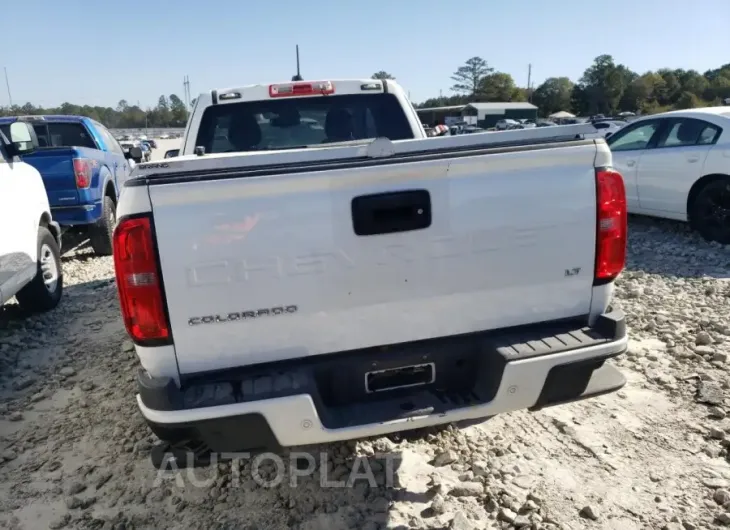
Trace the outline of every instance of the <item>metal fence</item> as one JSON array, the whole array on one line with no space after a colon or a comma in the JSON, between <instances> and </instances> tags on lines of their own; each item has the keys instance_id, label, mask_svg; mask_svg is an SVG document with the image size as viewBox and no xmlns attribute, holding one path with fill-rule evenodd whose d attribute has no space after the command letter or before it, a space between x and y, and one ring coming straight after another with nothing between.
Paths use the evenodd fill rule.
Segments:
<instances>
[{"instance_id":1,"label":"metal fence","mask_svg":"<svg viewBox=\"0 0 730 530\"><path fill-rule=\"evenodd\" d=\"M142 135L145 135L150 138L158 138L164 134L170 135L175 134L183 135L184 128L140 128L136 129L130 128L119 128L117 129L110 129L110 131L115 137L120 136L127 135L135 137Z\"/></svg>"}]
</instances>

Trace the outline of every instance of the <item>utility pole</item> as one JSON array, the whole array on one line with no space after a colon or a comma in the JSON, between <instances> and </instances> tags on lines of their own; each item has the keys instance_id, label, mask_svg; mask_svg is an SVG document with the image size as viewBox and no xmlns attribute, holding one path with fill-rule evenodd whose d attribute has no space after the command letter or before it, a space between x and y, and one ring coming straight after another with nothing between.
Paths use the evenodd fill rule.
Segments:
<instances>
[{"instance_id":1,"label":"utility pole","mask_svg":"<svg viewBox=\"0 0 730 530\"><path fill-rule=\"evenodd\" d=\"M189 108L191 104L192 98L191 99L190 87L189 76L185 75L184 78L183 84L184 90L184 97L186 108Z\"/></svg>"},{"instance_id":2,"label":"utility pole","mask_svg":"<svg viewBox=\"0 0 730 530\"><path fill-rule=\"evenodd\" d=\"M4 71L7 89L10 107L12 107L13 106L11 93L9 81L6 67L4 67Z\"/></svg>"},{"instance_id":3,"label":"utility pole","mask_svg":"<svg viewBox=\"0 0 730 530\"><path fill-rule=\"evenodd\" d=\"M528 64L528 81L527 86L528 100L531 104L532 93L531 88L531 64Z\"/></svg>"}]
</instances>

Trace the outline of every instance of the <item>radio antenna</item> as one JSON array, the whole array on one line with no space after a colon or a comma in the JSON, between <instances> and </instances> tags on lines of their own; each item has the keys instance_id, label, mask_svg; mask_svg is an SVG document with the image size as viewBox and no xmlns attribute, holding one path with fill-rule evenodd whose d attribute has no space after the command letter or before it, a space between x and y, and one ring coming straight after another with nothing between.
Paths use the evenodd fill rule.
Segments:
<instances>
[{"instance_id":1,"label":"radio antenna","mask_svg":"<svg viewBox=\"0 0 730 530\"><path fill-rule=\"evenodd\" d=\"M301 75L300 74L300 67L299 50L298 43L296 46L296 59L297 71L296 75L292 77L292 81L302 81L303 79Z\"/></svg>"}]
</instances>

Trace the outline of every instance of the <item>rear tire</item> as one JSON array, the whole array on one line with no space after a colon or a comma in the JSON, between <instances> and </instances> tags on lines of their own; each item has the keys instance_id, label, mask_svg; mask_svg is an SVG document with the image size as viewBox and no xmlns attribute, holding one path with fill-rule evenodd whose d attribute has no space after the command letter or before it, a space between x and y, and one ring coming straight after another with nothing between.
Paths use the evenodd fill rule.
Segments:
<instances>
[{"instance_id":1,"label":"rear tire","mask_svg":"<svg viewBox=\"0 0 730 530\"><path fill-rule=\"evenodd\" d=\"M60 249L57 240L46 227L40 226L38 232L38 246L37 271L33 280L22 288L16 295L17 302L24 311L33 312L44 312L55 308L60 301L63 289L63 277L60 254Z\"/></svg>"},{"instance_id":2,"label":"rear tire","mask_svg":"<svg viewBox=\"0 0 730 530\"><path fill-rule=\"evenodd\" d=\"M96 255L103 256L108 256L112 254L112 244L113 232L116 222L116 206L111 197L105 195L102 205L102 218L89 228L90 243Z\"/></svg>"},{"instance_id":3,"label":"rear tire","mask_svg":"<svg viewBox=\"0 0 730 530\"><path fill-rule=\"evenodd\" d=\"M689 208L689 218L691 227L699 233L704 239L724 244L730 244L730 178L721 178L705 184L695 196Z\"/></svg>"}]
</instances>

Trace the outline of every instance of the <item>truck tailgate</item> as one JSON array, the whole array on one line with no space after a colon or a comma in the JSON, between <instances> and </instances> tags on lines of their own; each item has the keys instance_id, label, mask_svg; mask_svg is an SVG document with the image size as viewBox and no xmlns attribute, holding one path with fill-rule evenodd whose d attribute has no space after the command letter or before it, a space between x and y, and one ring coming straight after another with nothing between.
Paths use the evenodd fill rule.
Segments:
<instances>
[{"instance_id":1,"label":"truck tailgate","mask_svg":"<svg viewBox=\"0 0 730 530\"><path fill-rule=\"evenodd\" d=\"M41 173L51 207L72 206L78 204L79 200L72 159L78 154L74 148L48 148L39 150L23 157L24 161L34 167Z\"/></svg>"},{"instance_id":2,"label":"truck tailgate","mask_svg":"<svg viewBox=\"0 0 730 530\"><path fill-rule=\"evenodd\" d=\"M560 319L588 314L591 301L596 236L595 143L452 157L426 161L404 161L342 169L306 169L267 176L230 176L166 184L163 179L149 186L163 279L179 370L183 374ZM418 228L430 214L429 227L381 234L391 228ZM408 191L397 197L371 195Z\"/></svg>"}]
</instances>

